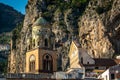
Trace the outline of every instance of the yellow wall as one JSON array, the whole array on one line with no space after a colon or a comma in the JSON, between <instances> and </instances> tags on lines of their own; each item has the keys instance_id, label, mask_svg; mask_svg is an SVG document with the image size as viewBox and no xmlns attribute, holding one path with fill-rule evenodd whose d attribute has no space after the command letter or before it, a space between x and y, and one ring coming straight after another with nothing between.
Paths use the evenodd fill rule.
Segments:
<instances>
[{"instance_id":1,"label":"yellow wall","mask_svg":"<svg viewBox=\"0 0 120 80\"><path fill-rule=\"evenodd\" d=\"M70 48L69 54L70 64L70 68L79 68L80 67L79 64L79 54L78 49L74 42L72 42Z\"/></svg>"},{"instance_id":2,"label":"yellow wall","mask_svg":"<svg viewBox=\"0 0 120 80\"><path fill-rule=\"evenodd\" d=\"M39 67L39 55L38 50L40 49L34 49L36 50L32 50L26 53L26 73L30 73L29 70L29 61L31 56L34 55L35 57L35 73L38 73Z\"/></svg>"},{"instance_id":3,"label":"yellow wall","mask_svg":"<svg viewBox=\"0 0 120 80\"><path fill-rule=\"evenodd\" d=\"M39 73L39 70L42 71L44 69L43 66L43 60L42 62L43 58L43 57L46 53L52 56L53 60L53 72L57 71L57 56L56 51L48 50L46 50L37 48L35 49L30 51L26 53L26 73L30 73L29 70L29 62L31 55L34 55L36 59L35 62L35 73ZM40 72L41 73L43 72Z\"/></svg>"}]
</instances>

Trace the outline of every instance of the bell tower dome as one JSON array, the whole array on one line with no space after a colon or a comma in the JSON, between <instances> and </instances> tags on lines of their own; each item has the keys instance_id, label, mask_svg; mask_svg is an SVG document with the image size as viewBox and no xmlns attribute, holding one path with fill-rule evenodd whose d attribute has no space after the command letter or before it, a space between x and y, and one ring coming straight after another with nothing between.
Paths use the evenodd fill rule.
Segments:
<instances>
[{"instance_id":1,"label":"bell tower dome","mask_svg":"<svg viewBox=\"0 0 120 80\"><path fill-rule=\"evenodd\" d=\"M54 36L55 36L51 29L51 25L42 17L40 16L33 25L32 30L32 39L33 47L35 48L39 46L39 47L44 48L48 48L53 49L53 47L55 43L54 44L55 40L54 42Z\"/></svg>"}]
</instances>

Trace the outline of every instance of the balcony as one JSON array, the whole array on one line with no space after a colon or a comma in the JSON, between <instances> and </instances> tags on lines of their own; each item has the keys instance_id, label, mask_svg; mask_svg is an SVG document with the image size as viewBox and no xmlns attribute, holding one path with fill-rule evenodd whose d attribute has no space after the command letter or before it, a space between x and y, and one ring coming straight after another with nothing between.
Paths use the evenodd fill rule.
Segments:
<instances>
[{"instance_id":1,"label":"balcony","mask_svg":"<svg viewBox=\"0 0 120 80\"><path fill-rule=\"evenodd\" d=\"M50 74L45 73L44 75L44 73L38 74L33 74L19 73L14 73L16 74L12 73L10 73L6 75L6 78L9 79L23 79L21 78L26 79L42 79L42 78L46 79L50 79L53 74L48 73Z\"/></svg>"}]
</instances>

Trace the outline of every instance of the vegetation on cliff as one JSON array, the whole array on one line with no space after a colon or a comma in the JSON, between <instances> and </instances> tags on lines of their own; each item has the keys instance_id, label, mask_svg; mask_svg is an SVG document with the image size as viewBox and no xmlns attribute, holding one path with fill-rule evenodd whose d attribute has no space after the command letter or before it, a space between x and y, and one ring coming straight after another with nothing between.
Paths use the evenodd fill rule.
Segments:
<instances>
[{"instance_id":1,"label":"vegetation on cliff","mask_svg":"<svg viewBox=\"0 0 120 80\"><path fill-rule=\"evenodd\" d=\"M15 49L16 49L17 41L19 41L21 38L21 30L23 26L23 22L21 22L21 24L20 22L12 32L12 40L13 44L12 48Z\"/></svg>"},{"instance_id":2,"label":"vegetation on cliff","mask_svg":"<svg viewBox=\"0 0 120 80\"><path fill-rule=\"evenodd\" d=\"M11 33L4 33L0 35L0 44L9 44L10 42L11 37Z\"/></svg>"},{"instance_id":3,"label":"vegetation on cliff","mask_svg":"<svg viewBox=\"0 0 120 80\"><path fill-rule=\"evenodd\" d=\"M7 60L4 60L0 58L0 75L2 73L6 74L7 72L7 63L8 65Z\"/></svg>"}]
</instances>

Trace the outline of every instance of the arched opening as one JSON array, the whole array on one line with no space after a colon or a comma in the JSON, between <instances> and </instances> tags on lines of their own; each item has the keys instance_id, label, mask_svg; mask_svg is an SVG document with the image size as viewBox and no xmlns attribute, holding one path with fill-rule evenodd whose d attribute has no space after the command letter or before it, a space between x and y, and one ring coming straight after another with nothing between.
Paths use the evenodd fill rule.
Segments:
<instances>
[{"instance_id":1,"label":"arched opening","mask_svg":"<svg viewBox=\"0 0 120 80\"><path fill-rule=\"evenodd\" d=\"M48 54L45 54L43 57L43 71L46 72L52 72L53 70L53 63L52 56Z\"/></svg>"},{"instance_id":2,"label":"arched opening","mask_svg":"<svg viewBox=\"0 0 120 80\"><path fill-rule=\"evenodd\" d=\"M37 43L38 47L40 44L39 40Z\"/></svg>"},{"instance_id":3,"label":"arched opening","mask_svg":"<svg viewBox=\"0 0 120 80\"><path fill-rule=\"evenodd\" d=\"M81 62L83 65L83 57L81 57Z\"/></svg>"},{"instance_id":4,"label":"arched opening","mask_svg":"<svg viewBox=\"0 0 120 80\"><path fill-rule=\"evenodd\" d=\"M27 50L30 50L30 43L27 47Z\"/></svg>"},{"instance_id":5,"label":"arched opening","mask_svg":"<svg viewBox=\"0 0 120 80\"><path fill-rule=\"evenodd\" d=\"M29 71L31 72L35 72L35 56L33 55L31 55L29 59Z\"/></svg>"},{"instance_id":6,"label":"arched opening","mask_svg":"<svg viewBox=\"0 0 120 80\"><path fill-rule=\"evenodd\" d=\"M33 41L33 47L35 47L35 38Z\"/></svg>"},{"instance_id":7,"label":"arched opening","mask_svg":"<svg viewBox=\"0 0 120 80\"><path fill-rule=\"evenodd\" d=\"M93 50L92 51L93 58L95 58L95 54Z\"/></svg>"},{"instance_id":8,"label":"arched opening","mask_svg":"<svg viewBox=\"0 0 120 80\"><path fill-rule=\"evenodd\" d=\"M38 38L37 41L37 46L41 45L40 44L40 38Z\"/></svg>"},{"instance_id":9,"label":"arched opening","mask_svg":"<svg viewBox=\"0 0 120 80\"><path fill-rule=\"evenodd\" d=\"M49 40L45 39L45 47L48 47L48 41Z\"/></svg>"},{"instance_id":10,"label":"arched opening","mask_svg":"<svg viewBox=\"0 0 120 80\"><path fill-rule=\"evenodd\" d=\"M86 63L89 64L89 62Z\"/></svg>"}]
</instances>

